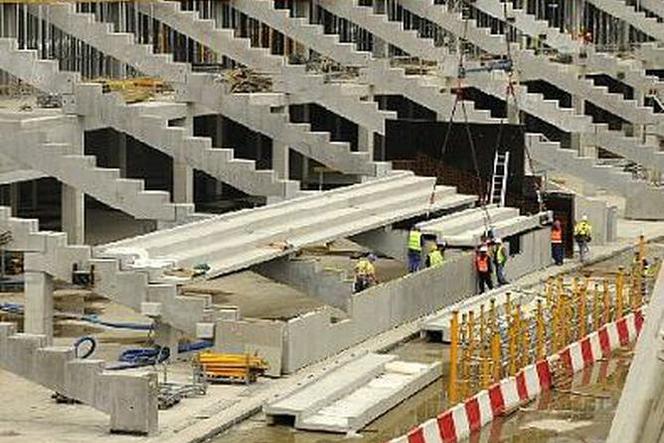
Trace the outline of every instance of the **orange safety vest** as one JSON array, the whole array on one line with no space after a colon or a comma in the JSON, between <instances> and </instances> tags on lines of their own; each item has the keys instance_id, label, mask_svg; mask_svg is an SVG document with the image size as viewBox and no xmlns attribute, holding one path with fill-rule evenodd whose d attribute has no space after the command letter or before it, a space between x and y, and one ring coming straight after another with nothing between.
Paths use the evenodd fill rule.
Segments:
<instances>
[{"instance_id":1,"label":"orange safety vest","mask_svg":"<svg viewBox=\"0 0 664 443\"><path fill-rule=\"evenodd\" d=\"M558 229L554 228L552 228L551 233L551 242L554 243L562 243L562 228Z\"/></svg>"},{"instance_id":2,"label":"orange safety vest","mask_svg":"<svg viewBox=\"0 0 664 443\"><path fill-rule=\"evenodd\" d=\"M480 272L484 273L489 271L489 258L488 254L486 255L478 255L476 258L476 265L478 272Z\"/></svg>"}]
</instances>

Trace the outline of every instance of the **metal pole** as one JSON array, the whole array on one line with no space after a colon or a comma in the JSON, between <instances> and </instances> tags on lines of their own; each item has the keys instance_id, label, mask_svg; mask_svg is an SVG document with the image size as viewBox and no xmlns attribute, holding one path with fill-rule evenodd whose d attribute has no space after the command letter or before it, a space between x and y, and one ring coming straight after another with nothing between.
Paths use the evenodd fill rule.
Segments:
<instances>
[{"instance_id":1,"label":"metal pole","mask_svg":"<svg viewBox=\"0 0 664 443\"><path fill-rule=\"evenodd\" d=\"M449 406L456 404L458 401L457 387L458 379L457 367L459 339L459 326L458 311L453 311L450 326L450 364L449 375L448 398Z\"/></svg>"}]
</instances>

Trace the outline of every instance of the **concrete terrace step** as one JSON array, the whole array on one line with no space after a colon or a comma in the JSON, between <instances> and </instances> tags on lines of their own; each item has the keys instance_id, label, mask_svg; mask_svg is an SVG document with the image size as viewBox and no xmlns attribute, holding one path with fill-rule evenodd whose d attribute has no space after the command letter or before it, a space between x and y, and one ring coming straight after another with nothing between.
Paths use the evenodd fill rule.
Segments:
<instances>
[{"instance_id":1,"label":"concrete terrace step","mask_svg":"<svg viewBox=\"0 0 664 443\"><path fill-rule=\"evenodd\" d=\"M170 203L170 195L165 191L146 191L142 180L120 178L119 171L115 169L97 168L95 156L76 155L70 153L73 148L65 144L45 142L44 135L38 132L27 132L22 129L21 122L0 122L3 138L8 141L5 152L17 161L37 169L75 188L80 190L106 204L139 219L188 222L188 213L193 213L193 205L186 205L189 210L176 210L178 205ZM176 220L179 214L181 220Z\"/></svg>"},{"instance_id":2,"label":"concrete terrace step","mask_svg":"<svg viewBox=\"0 0 664 443\"><path fill-rule=\"evenodd\" d=\"M175 228L166 235L155 233L97 248L96 256L112 256L118 248L141 250L150 258L174 259L175 264L184 263L207 262L211 267L210 276L237 270L239 266L247 266L247 255L251 255L257 263L290 253L306 245L345 237L428 212L471 204L476 198L471 196L457 196L452 188L442 188L436 191L433 205L431 201L434 179L416 177L406 173L315 195L301 198L230 217L216 217L209 222L196 223L189 229ZM286 248L270 246L275 243L291 245ZM251 253L253 249L259 250L256 254ZM334 226L328 223L334 219Z\"/></svg>"},{"instance_id":3,"label":"concrete terrace step","mask_svg":"<svg viewBox=\"0 0 664 443\"><path fill-rule=\"evenodd\" d=\"M41 335L21 334L16 333L15 325L10 323L0 323L0 368L74 399L81 401L111 416L111 429L118 432L147 434L156 432L158 422L156 374L143 373L119 374L104 371L104 362L99 360L80 360L75 358L75 351L73 347L48 347L46 341L46 337Z\"/></svg>"},{"instance_id":4,"label":"concrete terrace step","mask_svg":"<svg viewBox=\"0 0 664 443\"><path fill-rule=\"evenodd\" d=\"M401 361L395 361L385 364L385 372L354 392L321 409L315 414L301 421L300 429L345 433L361 429L383 414L432 383L441 376L441 363L426 364Z\"/></svg>"},{"instance_id":5,"label":"concrete terrace step","mask_svg":"<svg viewBox=\"0 0 664 443\"><path fill-rule=\"evenodd\" d=\"M600 188L606 189L624 197L626 201L625 213L628 218L645 219L662 219L661 211L654 208L661 208L664 203L664 189L650 186L645 182L632 179L632 175L609 165L597 165L596 160L588 157L577 157L576 151L560 148L559 143L547 141L540 134L527 134L527 144L533 160L592 184Z\"/></svg>"},{"instance_id":6,"label":"concrete terrace step","mask_svg":"<svg viewBox=\"0 0 664 443\"><path fill-rule=\"evenodd\" d=\"M294 428L343 433L360 429L373 420L431 383L440 376L440 364L431 365L398 361L396 356L367 353L329 372L319 379L304 386L283 398L267 404L263 409L269 420L284 416L294 418Z\"/></svg>"},{"instance_id":7,"label":"concrete terrace step","mask_svg":"<svg viewBox=\"0 0 664 443\"><path fill-rule=\"evenodd\" d=\"M636 29L655 39L660 41L664 40L664 24L659 23L656 18L647 17L645 12L637 11L635 7L626 4L624 0L589 0L590 4L620 20L627 23Z\"/></svg>"}]
</instances>

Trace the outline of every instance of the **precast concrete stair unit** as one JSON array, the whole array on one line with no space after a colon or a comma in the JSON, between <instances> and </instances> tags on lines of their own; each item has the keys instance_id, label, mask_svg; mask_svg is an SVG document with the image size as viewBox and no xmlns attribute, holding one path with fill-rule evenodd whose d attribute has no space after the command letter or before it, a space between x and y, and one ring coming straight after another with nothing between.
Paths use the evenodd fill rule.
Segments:
<instances>
[{"instance_id":1,"label":"precast concrete stair unit","mask_svg":"<svg viewBox=\"0 0 664 443\"><path fill-rule=\"evenodd\" d=\"M191 102L197 102L252 129L290 146L304 155L340 172L380 175L390 168L382 162L372 162L368 152L351 152L349 143L330 141L328 132L312 132L309 124L299 123L290 123L288 115L283 112L275 114L273 100L278 99L278 108L286 105L284 97L279 94L233 94L227 91L226 86L218 83L216 75L192 72L190 64L173 62L171 54L152 54L152 46L135 43L133 34L113 32L113 24L96 22L93 14L75 12L75 5L58 3L50 7L49 21L63 31L148 75L164 79L175 87L178 98ZM37 14L39 9L33 8L32 13ZM117 46L111 43L117 40Z\"/></svg>"},{"instance_id":2,"label":"precast concrete stair unit","mask_svg":"<svg viewBox=\"0 0 664 443\"><path fill-rule=\"evenodd\" d=\"M345 433L361 429L369 423L436 380L441 374L441 363L427 364L397 361L397 356L367 353L326 374L318 380L309 383L283 398L267 404L263 409L268 418L293 417L295 428L308 430Z\"/></svg>"},{"instance_id":3,"label":"precast concrete stair unit","mask_svg":"<svg viewBox=\"0 0 664 443\"><path fill-rule=\"evenodd\" d=\"M526 35L536 39L545 36L544 44L560 52L577 54L582 52L586 55L583 59L579 57L575 64L585 66L588 71L598 70L611 76L643 92L664 87L664 82L659 81L658 77L647 75L643 66L639 60L627 59L623 60L612 54L600 52L591 44L582 45L568 33L561 32L559 28L550 26L548 21L537 19L534 14L530 14L523 9L516 9L512 1L486 0L476 0L471 5L480 11L504 22L507 18L509 26L513 27ZM505 15L504 8L507 10Z\"/></svg>"},{"instance_id":4,"label":"precast concrete stair unit","mask_svg":"<svg viewBox=\"0 0 664 443\"><path fill-rule=\"evenodd\" d=\"M505 238L540 227L541 223L540 218L542 214L537 214L526 216L519 215L519 208L488 206L484 208L474 208L460 211L434 219L422 222L417 225L422 233L435 236L439 242L443 241L450 247L475 247L480 244L487 231L491 230L496 238Z\"/></svg>"},{"instance_id":5,"label":"precast concrete stair unit","mask_svg":"<svg viewBox=\"0 0 664 443\"><path fill-rule=\"evenodd\" d=\"M418 177L409 172L399 171L385 177L346 187L259 208L215 217L206 222L192 224L190 229L173 229L113 243L98 247L94 256L122 258L127 251L139 251L149 259L165 259L173 261L175 266L190 267L200 263L207 263L211 268L207 275L211 277L243 269L256 264L293 253L303 247L353 235L402 220L438 211L457 208L473 204L477 197L457 194L454 188L435 185L435 178Z\"/></svg>"},{"instance_id":6,"label":"precast concrete stair unit","mask_svg":"<svg viewBox=\"0 0 664 443\"><path fill-rule=\"evenodd\" d=\"M137 219L155 220L179 224L206 218L205 214L195 214L193 204L171 204L169 192L161 191L145 190L143 180L122 178L119 169L97 167L95 156L78 154L70 144L49 141L46 133L25 129L25 121L12 121L0 120L0 132L5 143L3 152L19 163L27 167L41 171L45 174L77 189L111 207L122 211Z\"/></svg>"},{"instance_id":7,"label":"precast concrete stair unit","mask_svg":"<svg viewBox=\"0 0 664 443\"><path fill-rule=\"evenodd\" d=\"M514 84L513 89L519 104L519 110L538 118L556 127L565 132L585 134L584 143L591 143L646 167L664 170L664 154L655 142L643 143L637 138L628 136L620 131L610 130L607 124L596 124L592 122L592 118L584 114L577 114L573 108L563 108L557 99L545 99L543 94L528 92L527 87L522 85ZM509 82L506 74L499 72L478 74L467 80L468 84L484 93L505 101L505 85Z\"/></svg>"},{"instance_id":8,"label":"precast concrete stair unit","mask_svg":"<svg viewBox=\"0 0 664 443\"><path fill-rule=\"evenodd\" d=\"M273 88L274 92L283 92L288 94L288 104L316 102L327 109L372 131L384 135L385 118L396 118L396 113L379 110L377 102L361 100L361 96L369 95L368 88L357 84L333 83L325 82L325 75L308 72L304 65L289 65L285 56L271 54L270 48L251 47L251 39L236 37L232 29L217 28L217 24L214 19L201 18L198 11L183 10L180 2L160 0L147 4L139 3L138 7L140 11L167 25L176 31L193 39L217 53L223 55L258 71L270 74L274 79Z\"/></svg>"},{"instance_id":9,"label":"precast concrete stair unit","mask_svg":"<svg viewBox=\"0 0 664 443\"><path fill-rule=\"evenodd\" d=\"M104 360L86 359L76 359L74 347L48 346L46 336L31 334L17 333L14 323L0 323L0 368L71 398L82 402L100 411L110 415L110 431L126 433L151 434L156 432L158 423L157 394L157 378L155 373L111 372L104 370Z\"/></svg>"},{"instance_id":10,"label":"precast concrete stair unit","mask_svg":"<svg viewBox=\"0 0 664 443\"><path fill-rule=\"evenodd\" d=\"M469 5L488 15L503 21L507 20L510 26L531 37L540 39L543 44L564 53L578 53L581 47L581 45L578 40L574 40L569 33L562 32L557 28L550 26L547 20L539 19L534 15L529 13L524 9L516 8L511 0L502 1L498 0L475 0Z\"/></svg>"},{"instance_id":11,"label":"precast concrete stair unit","mask_svg":"<svg viewBox=\"0 0 664 443\"><path fill-rule=\"evenodd\" d=\"M632 174L610 165L598 164L597 159L578 156L575 150L561 148L559 143L546 140L541 134L527 134L526 140L532 160L569 175L573 176L599 187L615 193L626 198L625 215L630 218L641 219L661 219L661 208L664 203L664 189L650 186L644 181L632 179Z\"/></svg>"},{"instance_id":12,"label":"precast concrete stair unit","mask_svg":"<svg viewBox=\"0 0 664 443\"><path fill-rule=\"evenodd\" d=\"M441 46L436 46L432 38L419 38L417 30L407 29L403 23L389 20L388 15L375 13L373 6L364 6L357 0L336 1L332 0L320 0L319 6L337 16L353 22L360 27L371 31L373 35L387 42L409 54L418 56L426 60L441 61L447 57L447 50Z\"/></svg>"},{"instance_id":13,"label":"precast concrete stair unit","mask_svg":"<svg viewBox=\"0 0 664 443\"><path fill-rule=\"evenodd\" d=\"M72 283L72 264L77 264L80 269L90 269L93 264L95 279L93 291L111 300L141 313L148 311L155 317L192 337L196 337L202 325L207 329L216 319L216 311L212 309L210 297L193 295L183 296L179 295L175 284L150 284L148 271L121 270L119 261L108 258L100 259L92 257L92 247L85 245L69 245L67 239L67 234L59 232L41 231L37 220L12 217L10 207L0 207L0 227L12 233L12 241L4 247L8 250L25 252L25 269L29 272L43 272L60 281Z\"/></svg>"},{"instance_id":14,"label":"precast concrete stair unit","mask_svg":"<svg viewBox=\"0 0 664 443\"><path fill-rule=\"evenodd\" d=\"M272 0L233 0L232 6L241 12L261 22L303 45L345 66L362 67L360 81L370 84L375 95L401 95L435 112L439 120L448 120L456 97L451 94L440 94L442 86L437 78L429 76L406 75L405 69L390 66L389 60L373 58L370 53L356 50L354 43L341 42L338 34L326 34L322 25L309 23L309 19L302 17L291 17L289 10L276 8ZM465 101L469 121L483 123L495 122L488 111L475 109L473 101ZM462 116L458 113L454 121L462 121Z\"/></svg>"},{"instance_id":15,"label":"precast concrete stair unit","mask_svg":"<svg viewBox=\"0 0 664 443\"><path fill-rule=\"evenodd\" d=\"M288 197L299 191L299 182L281 179L271 170L257 170L254 160L234 158L233 149L213 148L211 138L193 136L188 128L169 125L169 119L187 115L187 104L150 102L127 105L118 93L104 94L101 85L96 83L81 84L77 73L58 71L57 61L38 59L36 50L18 50L16 39L0 39L0 68L44 91L52 93L64 93L74 109L70 111L88 117L90 127L111 126L116 130L127 134L175 159L186 162L190 166L205 172L218 179L252 195ZM121 179L131 184L133 180Z\"/></svg>"},{"instance_id":16,"label":"precast concrete stair unit","mask_svg":"<svg viewBox=\"0 0 664 443\"><path fill-rule=\"evenodd\" d=\"M638 10L633 6L629 5L623 0L588 0L588 2L597 8L620 20L625 22L637 30L642 32L652 38L659 41L664 40L664 24L660 23L657 18L649 17L643 12Z\"/></svg>"}]
</instances>

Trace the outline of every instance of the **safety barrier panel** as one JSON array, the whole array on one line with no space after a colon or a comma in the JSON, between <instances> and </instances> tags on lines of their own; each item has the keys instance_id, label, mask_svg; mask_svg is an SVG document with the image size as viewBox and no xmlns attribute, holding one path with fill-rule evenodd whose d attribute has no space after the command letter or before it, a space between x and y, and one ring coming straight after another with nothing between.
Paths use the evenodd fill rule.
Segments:
<instances>
[{"instance_id":1,"label":"safety barrier panel","mask_svg":"<svg viewBox=\"0 0 664 443\"><path fill-rule=\"evenodd\" d=\"M470 398L411 430L408 434L391 440L389 443L453 443L468 437L498 417L508 414L520 406L535 399L540 393L549 389L554 385L553 373L556 366L560 364L570 373L575 373L593 365L598 360L609 357L612 351L630 344L636 340L643 324L643 307L615 321L602 326L599 330L589 334L578 341L572 343L554 355L523 368L515 376L506 378L479 392Z\"/></svg>"}]
</instances>

